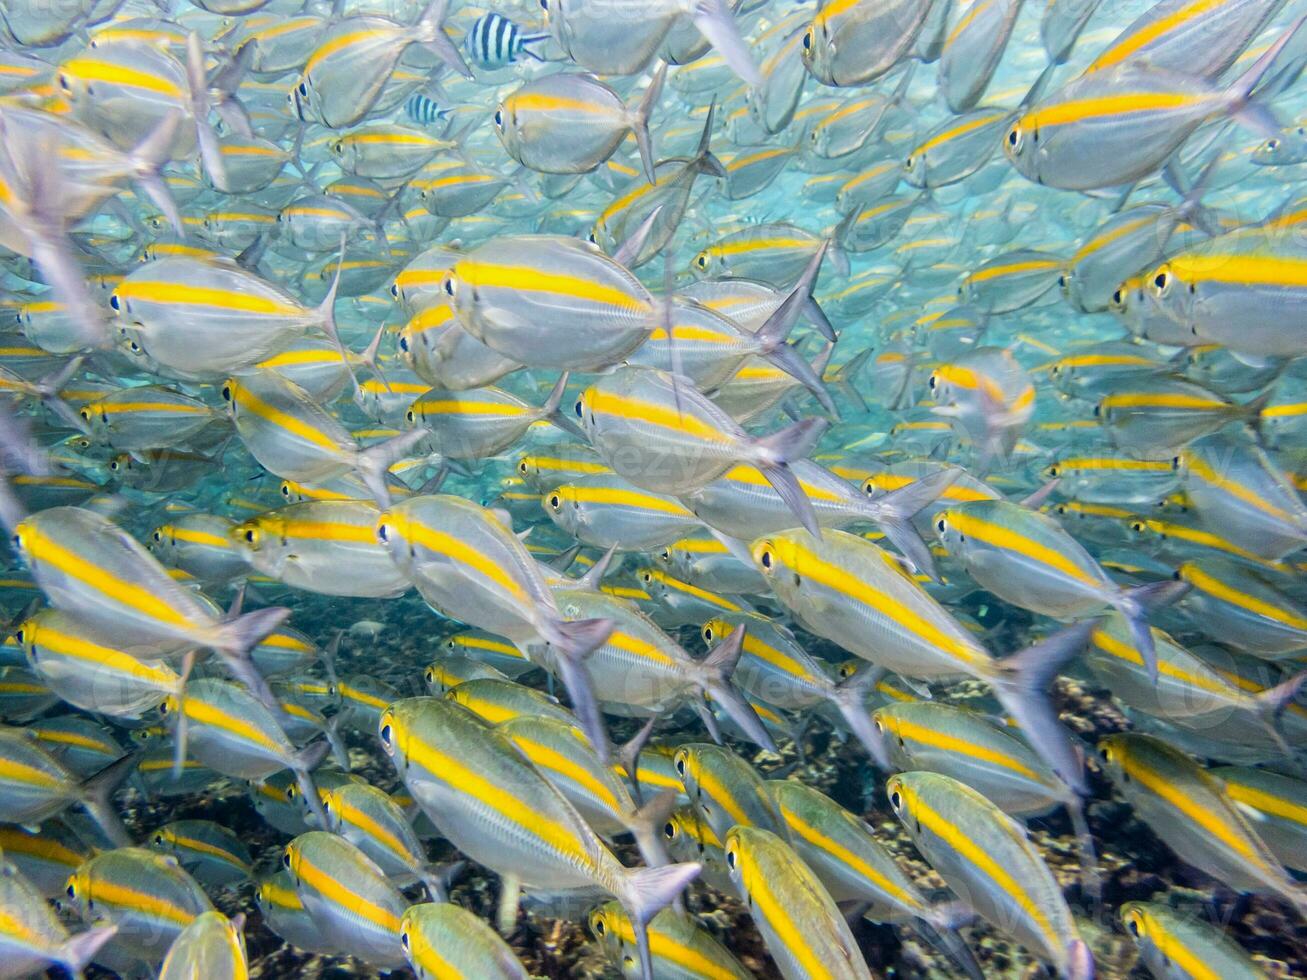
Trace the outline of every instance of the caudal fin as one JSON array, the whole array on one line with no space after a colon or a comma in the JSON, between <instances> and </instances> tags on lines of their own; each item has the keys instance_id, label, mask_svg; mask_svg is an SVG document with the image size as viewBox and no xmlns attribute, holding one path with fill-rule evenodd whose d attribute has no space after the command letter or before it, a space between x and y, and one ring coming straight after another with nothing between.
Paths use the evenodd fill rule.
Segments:
<instances>
[{"instance_id":1,"label":"caudal fin","mask_svg":"<svg viewBox=\"0 0 1307 980\"><path fill-rule=\"evenodd\" d=\"M473 78L472 73L458 49L444 31L444 22L449 4L447 0L434 0L422 12L414 29L415 40L424 45L441 59L446 65L466 78Z\"/></svg>"},{"instance_id":2,"label":"caudal fin","mask_svg":"<svg viewBox=\"0 0 1307 980\"><path fill-rule=\"evenodd\" d=\"M1114 607L1125 617L1134 647L1139 651L1151 681L1156 682L1158 670L1155 644L1148 618L1149 612L1175 602L1189 590L1189 584L1181 581L1166 580L1123 591L1113 603Z\"/></svg>"},{"instance_id":3,"label":"caudal fin","mask_svg":"<svg viewBox=\"0 0 1307 980\"><path fill-rule=\"evenodd\" d=\"M91 963L98 952L118 931L118 925L105 925L95 927L70 937L59 946L52 959L73 977L80 976L85 967Z\"/></svg>"},{"instance_id":4,"label":"caudal fin","mask_svg":"<svg viewBox=\"0 0 1307 980\"><path fill-rule=\"evenodd\" d=\"M877 766L882 770L888 772L893 770L882 735L871 718L867 703L871 691L884 674L883 670L866 664L835 687L831 693L831 700L850 729L864 746Z\"/></svg>"},{"instance_id":5,"label":"caudal fin","mask_svg":"<svg viewBox=\"0 0 1307 980\"><path fill-rule=\"evenodd\" d=\"M678 794L674 788L668 787L651 799L624 816L624 823L634 839L646 864L654 867L669 864L670 860L663 843L662 829L678 804Z\"/></svg>"},{"instance_id":6,"label":"caudal fin","mask_svg":"<svg viewBox=\"0 0 1307 980\"><path fill-rule=\"evenodd\" d=\"M742 623L724 640L717 645L699 665L702 677L701 682L703 688L723 709L735 724L739 726L750 739L769 752L777 753L774 741L763 725L752 705L742 696L731 680L743 651L743 645L748 627Z\"/></svg>"},{"instance_id":7,"label":"caudal fin","mask_svg":"<svg viewBox=\"0 0 1307 980\"><path fill-rule=\"evenodd\" d=\"M801 420L773 434L757 439L755 443L755 463L799 521L801 525L816 537L820 537L820 529L814 507L788 465L791 461L804 458L813 451L829 424L826 419L810 418Z\"/></svg>"},{"instance_id":8,"label":"caudal fin","mask_svg":"<svg viewBox=\"0 0 1307 980\"><path fill-rule=\"evenodd\" d=\"M1047 692L1048 687L1063 665L1083 649L1095 625L1094 621L1086 621L1063 629L1042 641L998 662L998 673L990 679L996 696L1005 709L1015 718L1030 745L1066 784L1082 797L1087 791L1082 759L1061 723Z\"/></svg>"},{"instance_id":9,"label":"caudal fin","mask_svg":"<svg viewBox=\"0 0 1307 980\"><path fill-rule=\"evenodd\" d=\"M631 120L631 128L636 140L646 178L650 184L655 183L653 150L649 129L649 120L660 98L667 70L667 65L664 61L659 66L634 111Z\"/></svg>"},{"instance_id":10,"label":"caudal fin","mask_svg":"<svg viewBox=\"0 0 1307 980\"><path fill-rule=\"evenodd\" d=\"M912 522L912 518L937 499L960 475L960 469L949 467L919 479L866 504L865 514L882 528L890 542L912 563L915 569L935 578L936 574L933 560L929 548Z\"/></svg>"},{"instance_id":11,"label":"caudal fin","mask_svg":"<svg viewBox=\"0 0 1307 980\"><path fill-rule=\"evenodd\" d=\"M701 872L701 865L694 861L649 868L627 869L621 895L618 896L633 926L638 946L643 978L654 977L647 927L656 914L676 899L684 889Z\"/></svg>"},{"instance_id":12,"label":"caudal fin","mask_svg":"<svg viewBox=\"0 0 1307 980\"><path fill-rule=\"evenodd\" d=\"M571 700L573 711L602 764L607 765L612 761L613 751L585 661L590 654L605 642L614 629L614 623L606 618L553 622L548 638L554 655L555 668Z\"/></svg>"},{"instance_id":13,"label":"caudal fin","mask_svg":"<svg viewBox=\"0 0 1307 980\"><path fill-rule=\"evenodd\" d=\"M696 0L691 16L695 25L735 73L751 87L760 87L763 81L760 71L739 31L733 15L725 0Z\"/></svg>"},{"instance_id":14,"label":"caudal fin","mask_svg":"<svg viewBox=\"0 0 1307 980\"><path fill-rule=\"evenodd\" d=\"M384 508L390 506L391 498L386 479L390 467L405 456L409 450L430 435L426 429L418 428L406 431L383 442L359 451L355 460L355 470L373 495L379 506Z\"/></svg>"},{"instance_id":15,"label":"caudal fin","mask_svg":"<svg viewBox=\"0 0 1307 980\"><path fill-rule=\"evenodd\" d=\"M134 772L140 753L134 752L126 755L107 766L83 782L80 789L80 803L110 840L117 846L131 846L134 842L112 803L112 796L118 788Z\"/></svg>"}]
</instances>

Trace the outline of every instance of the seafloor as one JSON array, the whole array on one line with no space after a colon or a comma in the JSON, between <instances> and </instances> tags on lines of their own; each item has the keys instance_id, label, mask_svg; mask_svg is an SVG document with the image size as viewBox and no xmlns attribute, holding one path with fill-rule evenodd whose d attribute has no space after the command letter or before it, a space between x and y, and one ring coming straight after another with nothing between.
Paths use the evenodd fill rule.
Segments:
<instances>
[{"instance_id":1,"label":"seafloor","mask_svg":"<svg viewBox=\"0 0 1307 980\"><path fill-rule=\"evenodd\" d=\"M1170 896L1224 928L1273 977L1307 977L1307 925L1289 906L1271 898L1239 895L1176 861L1157 836L1118 799L1090 761L1092 796L1086 811L1098 851L1104 901L1096 913L1083 903L1079 885L1079 855L1069 822L1061 812L1029 821L1030 834L1061 882L1095 956L1098 977L1147 976L1114 915L1122 902ZM857 741L843 742L818 722L805 734L802 760L789 742L781 745L782 757L732 744L764 775L790 776L816 788L866 819L883 843L926 891L943 889L945 883L922 861L885 800L883 784ZM379 638L362 643L345 640L337 667L342 674L369 673L390 682L407 695L425 693L419 679L448 627L417 602L377 602L309 599L300 604L299 622L350 623L364 618L386 624ZM145 801L132 790L121 798L129 828L138 836L171 819L209 819L231 827L246 842L261 872L275 867L287 838L260 819L240 782L220 780L205 795ZM532 975L553 978L620 977L583 922L538 917L523 912L508 941ZM214 893L214 903L226 913L246 912L246 937L252 978L374 977L383 974L358 961L303 953L285 944L265 926L246 885L245 891ZM760 978L780 977L744 907L736 897L696 883L687 895L687 908L699 922ZM948 961L908 930L859 921L852 929L874 975L939 978L959 975ZM1100 736L1128 727L1106 691L1065 677L1053 689L1063 722L1090 746ZM1034 977L1045 971L1021 948L979 920L961 929L987 977ZM389 791L398 787L395 774L371 733L346 732L353 771ZM452 900L493 922L498 884L496 876L471 865L452 888ZM967 682L941 693L954 699L980 696L980 685ZM453 859L452 849L438 841L433 860ZM626 863L636 863L634 846L615 848ZM705 737L698 728L685 731L686 741ZM698 649L689 634L683 638L691 652Z\"/></svg>"}]
</instances>

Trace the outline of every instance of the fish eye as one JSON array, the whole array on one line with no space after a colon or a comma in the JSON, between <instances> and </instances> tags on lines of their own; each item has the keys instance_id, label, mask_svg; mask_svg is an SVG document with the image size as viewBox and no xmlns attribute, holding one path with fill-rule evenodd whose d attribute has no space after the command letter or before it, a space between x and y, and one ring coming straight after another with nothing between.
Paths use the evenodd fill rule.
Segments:
<instances>
[{"instance_id":1,"label":"fish eye","mask_svg":"<svg viewBox=\"0 0 1307 980\"><path fill-rule=\"evenodd\" d=\"M70 879L65 891L69 898L76 898L76 886Z\"/></svg>"},{"instance_id":2,"label":"fish eye","mask_svg":"<svg viewBox=\"0 0 1307 980\"><path fill-rule=\"evenodd\" d=\"M15 639L19 645L25 644L25 640L26 632L24 628L19 628L15 634Z\"/></svg>"},{"instance_id":3,"label":"fish eye","mask_svg":"<svg viewBox=\"0 0 1307 980\"><path fill-rule=\"evenodd\" d=\"M1166 296L1171 282L1171 276L1169 272L1165 270L1161 270L1153 278L1153 287L1156 294L1159 298Z\"/></svg>"},{"instance_id":4,"label":"fish eye","mask_svg":"<svg viewBox=\"0 0 1307 980\"><path fill-rule=\"evenodd\" d=\"M574 406L574 411L578 418L583 418L583 403L581 399L578 399ZM522 471L526 473L526 464L522 463Z\"/></svg>"},{"instance_id":5,"label":"fish eye","mask_svg":"<svg viewBox=\"0 0 1307 980\"><path fill-rule=\"evenodd\" d=\"M932 392L936 390L938 386L939 380L936 374L932 373L928 380L928 387Z\"/></svg>"},{"instance_id":6,"label":"fish eye","mask_svg":"<svg viewBox=\"0 0 1307 980\"><path fill-rule=\"evenodd\" d=\"M519 472L523 474L527 474L529 469L527 462L524 460L519 463L518 468Z\"/></svg>"},{"instance_id":7,"label":"fish eye","mask_svg":"<svg viewBox=\"0 0 1307 980\"><path fill-rule=\"evenodd\" d=\"M452 276L447 276L444 281L443 285L443 289L446 294L452 298L455 294L456 288Z\"/></svg>"},{"instance_id":8,"label":"fish eye","mask_svg":"<svg viewBox=\"0 0 1307 980\"><path fill-rule=\"evenodd\" d=\"M1019 153L1023 142L1023 134L1020 125L1014 125L1009 131L1007 137L1007 143L1012 153Z\"/></svg>"},{"instance_id":9,"label":"fish eye","mask_svg":"<svg viewBox=\"0 0 1307 980\"><path fill-rule=\"evenodd\" d=\"M412 424L415 420L415 413L411 410L406 412L405 419Z\"/></svg>"},{"instance_id":10,"label":"fish eye","mask_svg":"<svg viewBox=\"0 0 1307 980\"><path fill-rule=\"evenodd\" d=\"M379 730L379 736L384 746L391 748L393 733L391 724L386 724Z\"/></svg>"},{"instance_id":11,"label":"fish eye","mask_svg":"<svg viewBox=\"0 0 1307 980\"><path fill-rule=\"evenodd\" d=\"M915 156L910 155L906 158L904 166L906 170L911 171L915 166Z\"/></svg>"},{"instance_id":12,"label":"fish eye","mask_svg":"<svg viewBox=\"0 0 1307 980\"><path fill-rule=\"evenodd\" d=\"M1279 140L1275 138L1272 138L1266 141L1265 148L1269 151L1273 151L1277 150L1280 144Z\"/></svg>"},{"instance_id":13,"label":"fish eye","mask_svg":"<svg viewBox=\"0 0 1307 980\"><path fill-rule=\"evenodd\" d=\"M814 38L814 33L812 28L808 28L805 33L802 39L802 46L805 51L811 51L813 46Z\"/></svg>"},{"instance_id":14,"label":"fish eye","mask_svg":"<svg viewBox=\"0 0 1307 980\"><path fill-rule=\"evenodd\" d=\"M540 5L541 9L548 13L549 10L549 0L539 0Z\"/></svg>"},{"instance_id":15,"label":"fish eye","mask_svg":"<svg viewBox=\"0 0 1307 980\"><path fill-rule=\"evenodd\" d=\"M733 871L736 867L737 861L737 855L736 851L733 847L726 850L726 862L729 868Z\"/></svg>"},{"instance_id":16,"label":"fish eye","mask_svg":"<svg viewBox=\"0 0 1307 980\"><path fill-rule=\"evenodd\" d=\"M1093 410L1093 415L1097 418L1101 418L1103 414L1103 407L1101 402L1094 405Z\"/></svg>"},{"instance_id":17,"label":"fish eye","mask_svg":"<svg viewBox=\"0 0 1307 980\"><path fill-rule=\"evenodd\" d=\"M410 948L410 938L407 930L401 931L400 942L402 948L407 952Z\"/></svg>"},{"instance_id":18,"label":"fish eye","mask_svg":"<svg viewBox=\"0 0 1307 980\"><path fill-rule=\"evenodd\" d=\"M941 515L936 522L936 528L940 533L944 533L947 529L947 519Z\"/></svg>"},{"instance_id":19,"label":"fish eye","mask_svg":"<svg viewBox=\"0 0 1307 980\"><path fill-rule=\"evenodd\" d=\"M1047 475L1050 477L1055 478L1059 476L1061 471L1059 465L1053 465L1047 468Z\"/></svg>"},{"instance_id":20,"label":"fish eye","mask_svg":"<svg viewBox=\"0 0 1307 980\"><path fill-rule=\"evenodd\" d=\"M596 917L593 927L596 935L599 936L603 936L606 932L606 927L602 918Z\"/></svg>"},{"instance_id":21,"label":"fish eye","mask_svg":"<svg viewBox=\"0 0 1307 980\"><path fill-rule=\"evenodd\" d=\"M664 836L669 840L675 839L677 832L676 824L672 821L669 820L664 824L663 831Z\"/></svg>"},{"instance_id":22,"label":"fish eye","mask_svg":"<svg viewBox=\"0 0 1307 980\"><path fill-rule=\"evenodd\" d=\"M1178 454L1177 456L1173 457L1171 461L1171 466L1174 471L1179 471L1181 467L1181 458Z\"/></svg>"},{"instance_id":23,"label":"fish eye","mask_svg":"<svg viewBox=\"0 0 1307 980\"><path fill-rule=\"evenodd\" d=\"M302 81L297 86L298 92L301 97L307 97L308 91L306 82Z\"/></svg>"},{"instance_id":24,"label":"fish eye","mask_svg":"<svg viewBox=\"0 0 1307 980\"><path fill-rule=\"evenodd\" d=\"M549 497L549 505L555 510L559 509L560 505L560 497L556 494Z\"/></svg>"},{"instance_id":25,"label":"fish eye","mask_svg":"<svg viewBox=\"0 0 1307 980\"><path fill-rule=\"evenodd\" d=\"M759 559L760 563L765 569L772 569L772 554L770 550L764 550L761 554Z\"/></svg>"},{"instance_id":26,"label":"fish eye","mask_svg":"<svg viewBox=\"0 0 1307 980\"><path fill-rule=\"evenodd\" d=\"M714 629L709 625L705 625L702 632L703 639L707 642L711 642L714 636Z\"/></svg>"},{"instance_id":27,"label":"fish eye","mask_svg":"<svg viewBox=\"0 0 1307 980\"><path fill-rule=\"evenodd\" d=\"M684 777L686 772L685 760L683 756L678 756L674 762L674 767L679 776Z\"/></svg>"},{"instance_id":28,"label":"fish eye","mask_svg":"<svg viewBox=\"0 0 1307 980\"><path fill-rule=\"evenodd\" d=\"M384 543L389 541L389 528L387 524L382 523L377 526L377 535L379 540Z\"/></svg>"},{"instance_id":29,"label":"fish eye","mask_svg":"<svg viewBox=\"0 0 1307 980\"><path fill-rule=\"evenodd\" d=\"M246 530L244 536L246 541L251 544L256 543L258 536L257 531L252 528Z\"/></svg>"},{"instance_id":30,"label":"fish eye","mask_svg":"<svg viewBox=\"0 0 1307 980\"><path fill-rule=\"evenodd\" d=\"M160 530L155 530L152 535L155 542L161 543L163 538L162 534Z\"/></svg>"},{"instance_id":31,"label":"fish eye","mask_svg":"<svg viewBox=\"0 0 1307 980\"><path fill-rule=\"evenodd\" d=\"M71 93L71 84L66 74L60 73L58 76L58 84L63 91L67 93Z\"/></svg>"},{"instance_id":32,"label":"fish eye","mask_svg":"<svg viewBox=\"0 0 1307 980\"><path fill-rule=\"evenodd\" d=\"M225 402L232 402L232 390L230 385L224 385L221 391L221 396Z\"/></svg>"},{"instance_id":33,"label":"fish eye","mask_svg":"<svg viewBox=\"0 0 1307 980\"><path fill-rule=\"evenodd\" d=\"M494 123L498 128L503 129L503 114L501 109L497 109L493 117Z\"/></svg>"},{"instance_id":34,"label":"fish eye","mask_svg":"<svg viewBox=\"0 0 1307 980\"><path fill-rule=\"evenodd\" d=\"M706 270L708 266L708 257L706 252L702 252L695 258L696 265L701 269Z\"/></svg>"},{"instance_id":35,"label":"fish eye","mask_svg":"<svg viewBox=\"0 0 1307 980\"><path fill-rule=\"evenodd\" d=\"M85 421L89 422L91 419L91 413L89 409L84 408L78 413Z\"/></svg>"},{"instance_id":36,"label":"fish eye","mask_svg":"<svg viewBox=\"0 0 1307 980\"><path fill-rule=\"evenodd\" d=\"M162 833L156 833L153 838L153 843L157 846L161 846L164 842L164 838Z\"/></svg>"},{"instance_id":37,"label":"fish eye","mask_svg":"<svg viewBox=\"0 0 1307 980\"><path fill-rule=\"evenodd\" d=\"M120 301L116 292L110 295L109 300L109 304L113 310L118 311L120 310Z\"/></svg>"},{"instance_id":38,"label":"fish eye","mask_svg":"<svg viewBox=\"0 0 1307 980\"><path fill-rule=\"evenodd\" d=\"M1124 309L1126 301L1126 295L1124 289L1118 288L1113 293L1111 299L1111 305L1115 308Z\"/></svg>"},{"instance_id":39,"label":"fish eye","mask_svg":"<svg viewBox=\"0 0 1307 980\"><path fill-rule=\"evenodd\" d=\"M405 336L401 336L398 342L398 346L401 351L407 353L409 350L409 344L407 339Z\"/></svg>"},{"instance_id":40,"label":"fish eye","mask_svg":"<svg viewBox=\"0 0 1307 980\"><path fill-rule=\"evenodd\" d=\"M285 869L290 870L292 865L292 858L288 850L283 853L283 857L282 862Z\"/></svg>"},{"instance_id":41,"label":"fish eye","mask_svg":"<svg viewBox=\"0 0 1307 980\"><path fill-rule=\"evenodd\" d=\"M901 809L902 805L902 798L900 793L897 789L891 793L890 800L892 807L897 811Z\"/></svg>"}]
</instances>

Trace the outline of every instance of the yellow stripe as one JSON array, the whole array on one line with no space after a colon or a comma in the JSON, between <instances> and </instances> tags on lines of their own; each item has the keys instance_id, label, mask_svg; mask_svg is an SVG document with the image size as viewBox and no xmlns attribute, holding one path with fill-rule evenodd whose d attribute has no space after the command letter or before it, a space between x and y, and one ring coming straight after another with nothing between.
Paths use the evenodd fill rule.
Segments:
<instances>
[{"instance_id":1,"label":"yellow stripe","mask_svg":"<svg viewBox=\"0 0 1307 980\"><path fill-rule=\"evenodd\" d=\"M261 420L304 441L327 451L333 455L339 454L342 448L320 429L313 426L303 419L270 404L242 385L233 382L230 387L235 402Z\"/></svg>"},{"instance_id":2,"label":"yellow stripe","mask_svg":"<svg viewBox=\"0 0 1307 980\"><path fill-rule=\"evenodd\" d=\"M283 317L300 317L305 311L297 305L278 301L273 298L255 294L176 282L128 279L120 283L114 292L116 296L130 300L137 299L168 306L195 306L210 307L230 313L246 313Z\"/></svg>"},{"instance_id":3,"label":"yellow stripe","mask_svg":"<svg viewBox=\"0 0 1307 980\"><path fill-rule=\"evenodd\" d=\"M1224 782L1227 795L1234 800L1269 815L1295 823L1301 826L1307 826L1307 807L1248 784L1225 778Z\"/></svg>"},{"instance_id":4,"label":"yellow stripe","mask_svg":"<svg viewBox=\"0 0 1307 980\"><path fill-rule=\"evenodd\" d=\"M329 873L313 864L300 849L299 858L295 863L295 873L301 881L331 903L388 932L398 934L400 918L383 906L366 901L363 897L351 889L350 885L334 877Z\"/></svg>"},{"instance_id":5,"label":"yellow stripe","mask_svg":"<svg viewBox=\"0 0 1307 980\"><path fill-rule=\"evenodd\" d=\"M500 288L521 292L547 293L601 306L646 312L650 309L649 303L637 296L613 286L574 275L548 272L527 266L499 265L462 259L453 268L459 280L472 288Z\"/></svg>"},{"instance_id":6,"label":"yellow stripe","mask_svg":"<svg viewBox=\"0 0 1307 980\"><path fill-rule=\"evenodd\" d=\"M1195 0L1170 14L1143 25L1136 31L1123 37L1115 44L1103 51L1086 70L1087 74L1120 64L1139 52L1146 46L1172 32L1224 5L1228 0Z\"/></svg>"},{"instance_id":7,"label":"yellow stripe","mask_svg":"<svg viewBox=\"0 0 1307 980\"><path fill-rule=\"evenodd\" d=\"M917 909L922 905L916 896L906 891L857 854L804 819L799 813L786 807L782 803L779 808L787 826L791 831L842 865L854 871L891 896L905 908Z\"/></svg>"},{"instance_id":8,"label":"yellow stripe","mask_svg":"<svg viewBox=\"0 0 1307 980\"><path fill-rule=\"evenodd\" d=\"M673 500L660 497L654 494L641 491L612 487L589 486L572 484L557 488L560 494L568 502L592 503L643 510L655 511L680 517L693 518L693 513Z\"/></svg>"},{"instance_id":9,"label":"yellow stripe","mask_svg":"<svg viewBox=\"0 0 1307 980\"><path fill-rule=\"evenodd\" d=\"M18 526L23 548L31 561L38 564L44 562L83 585L108 598L139 613L171 626L187 630L193 630L197 625L160 598L150 589L122 578L97 566L54 541L29 522L24 521Z\"/></svg>"},{"instance_id":10,"label":"yellow stripe","mask_svg":"<svg viewBox=\"0 0 1307 980\"><path fill-rule=\"evenodd\" d=\"M1088 573L1062 553L1017 531L963 512L946 510L946 518L951 525L968 538L973 538L1005 552L1013 552L1058 572L1095 590L1105 589L1106 584Z\"/></svg>"},{"instance_id":11,"label":"yellow stripe","mask_svg":"<svg viewBox=\"0 0 1307 980\"><path fill-rule=\"evenodd\" d=\"M1196 588L1255 615L1263 617L1296 630L1307 631L1307 619L1293 613L1290 609L1276 606L1251 594L1239 591L1205 572L1192 563L1181 567L1182 577Z\"/></svg>"},{"instance_id":12,"label":"yellow stripe","mask_svg":"<svg viewBox=\"0 0 1307 980\"><path fill-rule=\"evenodd\" d=\"M1102 119L1115 122L1121 121L1121 117L1131 114L1181 109L1212 99L1210 95L1192 95L1181 91L1169 92L1148 92L1144 91L1101 96L1066 101L1028 112L1021 121L1024 128L1031 131L1044 130L1052 127Z\"/></svg>"},{"instance_id":13,"label":"yellow stripe","mask_svg":"<svg viewBox=\"0 0 1307 980\"><path fill-rule=\"evenodd\" d=\"M488 556L454 535L411 521L407 529L413 541L437 553L451 558L455 561L471 568L525 605L533 602L521 584Z\"/></svg>"},{"instance_id":14,"label":"yellow stripe","mask_svg":"<svg viewBox=\"0 0 1307 980\"><path fill-rule=\"evenodd\" d=\"M98 876L89 874L78 874L79 890L78 898L84 903L91 902L100 906L108 905L131 910L137 914L172 923L184 927L194 919L196 915L161 896Z\"/></svg>"},{"instance_id":15,"label":"yellow stripe","mask_svg":"<svg viewBox=\"0 0 1307 980\"><path fill-rule=\"evenodd\" d=\"M731 443L731 436L696 416L679 411L674 407L611 392L592 386L583 396L586 407L598 414L606 414L639 422L658 428L667 429L702 441L722 444Z\"/></svg>"}]
</instances>

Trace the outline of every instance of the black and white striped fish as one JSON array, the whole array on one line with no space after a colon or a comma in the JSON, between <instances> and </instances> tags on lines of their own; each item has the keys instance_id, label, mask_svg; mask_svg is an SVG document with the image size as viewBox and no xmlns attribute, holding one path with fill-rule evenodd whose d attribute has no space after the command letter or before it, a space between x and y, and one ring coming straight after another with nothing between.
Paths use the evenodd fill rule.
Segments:
<instances>
[{"instance_id":1,"label":"black and white striped fish","mask_svg":"<svg viewBox=\"0 0 1307 980\"><path fill-rule=\"evenodd\" d=\"M419 91L411 95L404 103L404 111L411 120L421 125L430 125L445 118L451 110L443 109L429 96Z\"/></svg>"},{"instance_id":2,"label":"black and white striped fish","mask_svg":"<svg viewBox=\"0 0 1307 980\"><path fill-rule=\"evenodd\" d=\"M548 39L549 34L526 34L513 22L500 14L492 12L481 16L473 25L465 36L464 49L470 61L483 68L492 69L515 63L522 54L538 60L543 60L529 46Z\"/></svg>"}]
</instances>

